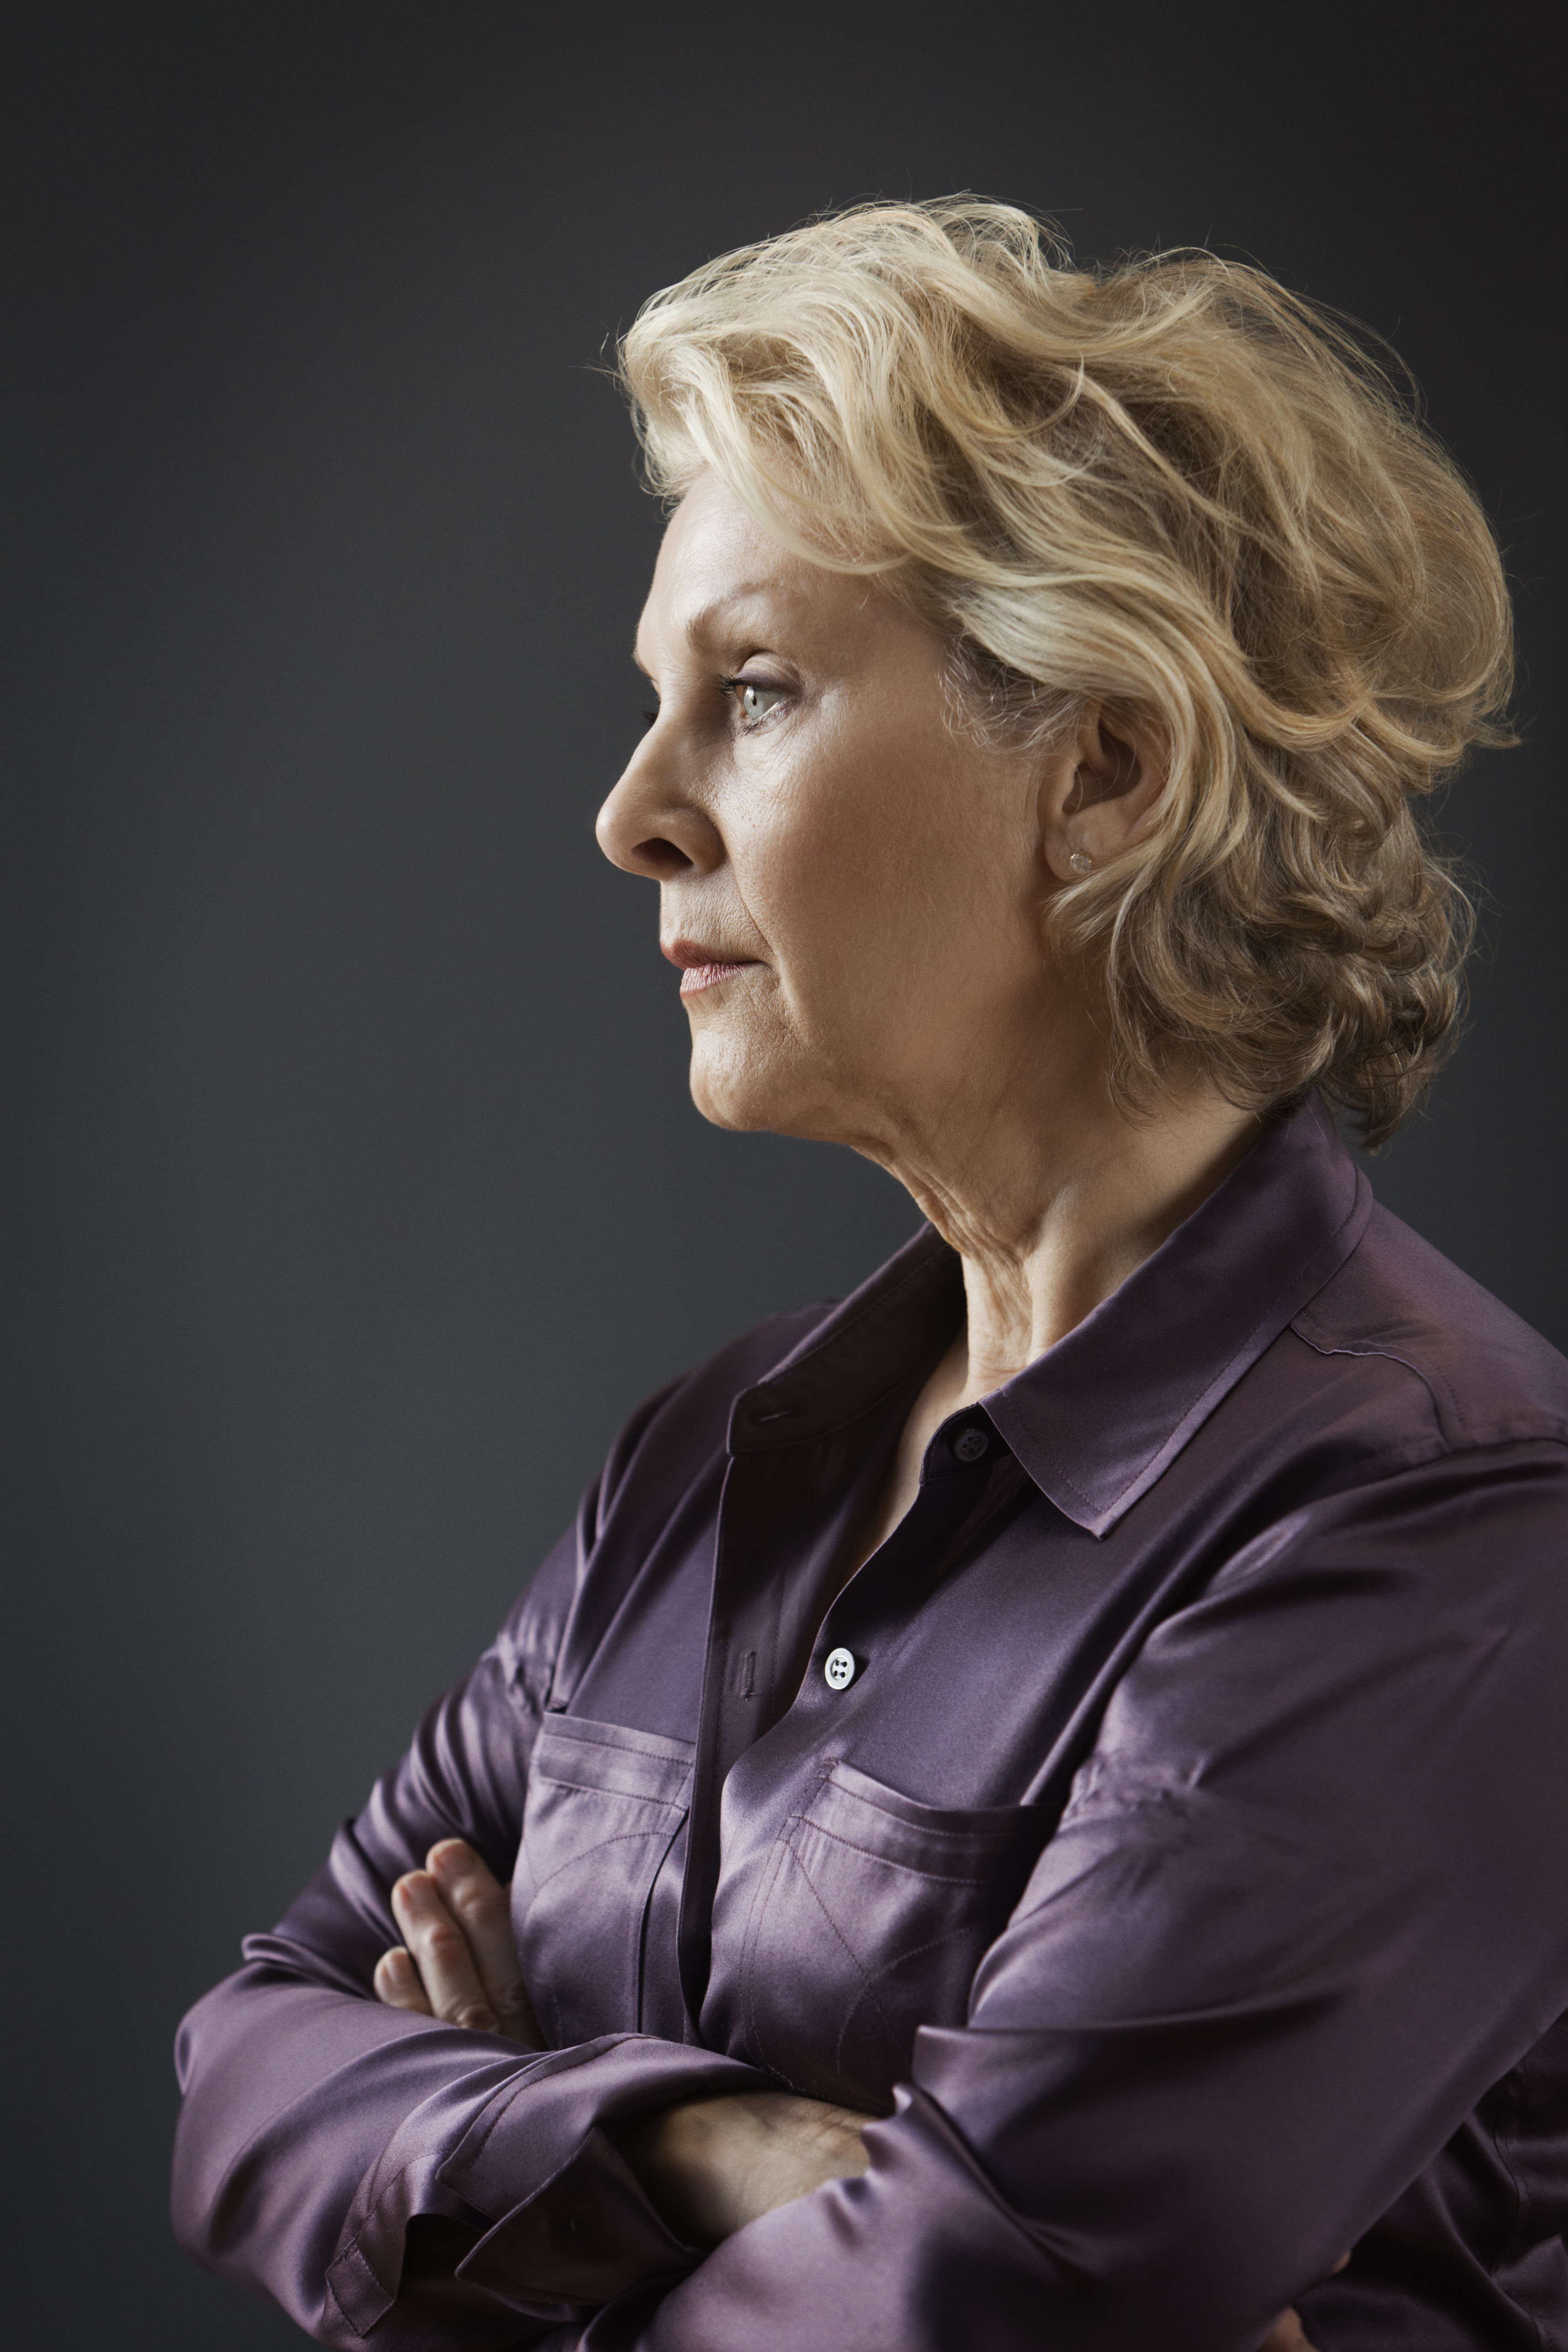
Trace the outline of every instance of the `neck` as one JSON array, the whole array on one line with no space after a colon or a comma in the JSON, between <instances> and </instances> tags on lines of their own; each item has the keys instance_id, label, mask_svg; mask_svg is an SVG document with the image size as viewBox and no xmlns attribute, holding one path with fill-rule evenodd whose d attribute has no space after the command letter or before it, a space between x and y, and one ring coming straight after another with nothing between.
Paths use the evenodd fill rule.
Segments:
<instances>
[{"instance_id":1,"label":"neck","mask_svg":"<svg viewBox=\"0 0 1568 2352\"><path fill-rule=\"evenodd\" d=\"M1228 1174L1258 1138L1260 1123L1199 1081L1170 1090L1136 1119L1118 1109L1098 1069L1092 1080L1028 1118L1006 1100L984 1128L944 1118L938 1131L886 1163L963 1259L967 1307L965 1333L943 1368L944 1411L952 1411L997 1387L1060 1339L1116 1288ZM944 1133L962 1148L943 1149Z\"/></svg>"}]
</instances>

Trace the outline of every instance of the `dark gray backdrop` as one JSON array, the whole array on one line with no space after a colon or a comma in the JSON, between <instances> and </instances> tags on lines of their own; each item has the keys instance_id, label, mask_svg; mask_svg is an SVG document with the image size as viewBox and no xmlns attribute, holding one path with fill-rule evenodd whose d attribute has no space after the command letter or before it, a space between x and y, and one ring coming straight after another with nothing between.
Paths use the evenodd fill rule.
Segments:
<instances>
[{"instance_id":1,"label":"dark gray backdrop","mask_svg":"<svg viewBox=\"0 0 1568 2352\"><path fill-rule=\"evenodd\" d=\"M634 1402L741 1324L851 1284L912 1226L901 1195L849 1155L706 1130L684 1096L684 1022L655 946L655 894L603 866L591 819L640 722L626 649L658 530L601 354L644 295L708 254L853 197L979 189L1056 214L1087 258L1178 240L1242 252L1394 336L1504 534L1523 624L1525 749L1475 762L1443 814L1490 890L1470 1043L1423 1118L1375 1170L1383 1196L1561 1344L1568 1332L1560 1224L1562 978L1555 658L1561 632L1543 173L1553 142L1502 10L1466 54L1406 53L1374 15L1161 19L1002 5L957 22L845 8L553 20L526 5L268 5L38 10L6 76L10 332L5 824L16 1214L10 1308L16 1505L6 1625L13 2079L7 2340L56 2351L245 2352L299 2337L173 2250L163 2222L171 2031L183 2008L282 1906L429 1698L487 1639Z\"/></svg>"}]
</instances>

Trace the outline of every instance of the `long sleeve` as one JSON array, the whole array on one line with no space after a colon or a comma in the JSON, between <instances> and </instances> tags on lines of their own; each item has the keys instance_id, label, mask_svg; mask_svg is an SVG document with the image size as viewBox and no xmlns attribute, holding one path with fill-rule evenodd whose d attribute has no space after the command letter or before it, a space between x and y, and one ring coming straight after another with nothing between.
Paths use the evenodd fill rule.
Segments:
<instances>
[{"instance_id":1,"label":"long sleeve","mask_svg":"<svg viewBox=\"0 0 1568 2352\"><path fill-rule=\"evenodd\" d=\"M552 1555L495 1646L426 1719L409 1753L337 1840L330 1861L274 1933L247 1940L245 1967L199 2002L182 2026L176 2060L184 2098L175 2147L174 2219L181 2242L214 2269L263 2288L303 2327L329 2346L357 2347L373 2327L376 2346L480 2348L521 2344L575 2321L635 2282L681 2272L695 2257L665 2230L603 2129L698 2093L755 2084L752 2069L701 2049L634 2033L611 2033L543 2053L386 2009L374 1999L370 1980L378 1955L399 1937L389 1907L390 1885L443 1835L468 1837L504 1881L511 1872L539 1706L582 1556L576 1536Z\"/></svg>"},{"instance_id":2,"label":"long sleeve","mask_svg":"<svg viewBox=\"0 0 1568 2352\"><path fill-rule=\"evenodd\" d=\"M742 2230L658 2303L633 2298L601 2315L583 2339L592 2352L1116 2352L1155 2341L1167 2352L1253 2352L1272 2322L1374 2223L1568 2002L1568 1710L1561 1704L1568 1622L1563 1448L1513 1444L1394 1475L1278 1521L1154 1633L1120 1682L1061 1824L976 1979L965 2025L921 2031L895 2116L868 2131L872 2168Z\"/></svg>"},{"instance_id":3,"label":"long sleeve","mask_svg":"<svg viewBox=\"0 0 1568 2352\"><path fill-rule=\"evenodd\" d=\"M209 2263L263 2285L324 2342L439 2352L555 2336L547 2352L1255 2352L1281 2309L1302 2302L1328 2352L1533 2352L1568 2334L1568 1365L1372 1202L1320 1105L1284 1119L1122 1287L1013 1381L934 1433L906 1517L847 1582L840 1570L928 1366L963 1315L962 1267L935 1234L919 1235L853 1297L746 1336L637 1418L582 1518L471 1679L441 1706L288 1919L188 2021L176 2195L182 2236ZM616 2153L616 2126L683 2097L765 2083L868 2112L869 2171L765 2216L699 2262L668 2234ZM520 1957L554 2048L540 2054L383 2011L368 1997L395 1876L455 1832L510 1878Z\"/></svg>"}]
</instances>

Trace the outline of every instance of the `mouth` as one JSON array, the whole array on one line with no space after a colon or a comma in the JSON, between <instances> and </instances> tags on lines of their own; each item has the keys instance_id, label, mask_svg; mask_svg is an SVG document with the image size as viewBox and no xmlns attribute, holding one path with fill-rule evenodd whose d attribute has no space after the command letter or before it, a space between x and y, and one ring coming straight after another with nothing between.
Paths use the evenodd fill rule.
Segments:
<instances>
[{"instance_id":1,"label":"mouth","mask_svg":"<svg viewBox=\"0 0 1568 2352\"><path fill-rule=\"evenodd\" d=\"M760 960L750 958L725 958L717 949L680 938L660 950L667 959L682 970L679 992L683 1000L711 989L748 969L753 968Z\"/></svg>"}]
</instances>

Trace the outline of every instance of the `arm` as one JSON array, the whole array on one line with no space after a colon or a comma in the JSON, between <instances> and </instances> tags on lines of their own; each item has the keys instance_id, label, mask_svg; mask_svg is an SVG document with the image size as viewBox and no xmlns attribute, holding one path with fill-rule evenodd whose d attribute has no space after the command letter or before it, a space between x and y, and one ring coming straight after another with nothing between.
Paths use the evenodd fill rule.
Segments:
<instances>
[{"instance_id":1,"label":"arm","mask_svg":"<svg viewBox=\"0 0 1568 2352\"><path fill-rule=\"evenodd\" d=\"M818 2101L778 2092L751 2092L679 2102L620 2132L616 2144L658 2212L681 2241L710 2250L750 2223L834 2180L857 2178L869 2167L862 2132L871 2117ZM540 2037L517 1962L505 1890L466 1843L449 1839L431 1851L425 1872L411 1874L393 1887L393 1908L408 1941L385 1952L375 1971L376 1996L388 2005L475 2031L506 2030L515 2039L536 2047ZM1293 2309L1282 2315L1260 2352L1313 2352Z\"/></svg>"},{"instance_id":2,"label":"arm","mask_svg":"<svg viewBox=\"0 0 1568 2352\"><path fill-rule=\"evenodd\" d=\"M1521 1446L1406 1472L1295 1515L1263 1534L1150 1641L1120 1685L1075 1797L1012 1921L981 1968L965 2028L921 2032L896 2116L866 2128L870 2166L743 2227L669 2291L606 2309L586 2332L584 2352L811 2352L820 2346L898 2344L901 2352L1254 2352L1284 2306L1327 2273L1429 2163L1468 2113L1568 2003L1568 1897L1552 1861L1568 1837L1568 1722L1559 1695L1568 1644L1568 1483L1558 1448Z\"/></svg>"},{"instance_id":3,"label":"arm","mask_svg":"<svg viewBox=\"0 0 1568 2352\"><path fill-rule=\"evenodd\" d=\"M751 2221L835 2179L852 2177L868 2168L861 2131L870 2117L824 2102L771 2090L750 2090L668 2105L616 2134L616 2145L667 2224L683 2245L709 2249ZM506 1891L469 1844L453 1838L431 1849L425 1870L407 1874L392 1889L393 1908L406 1940L384 1953L374 1976L377 1998L390 2007L471 2031L501 2032L533 2048L541 2040L517 1961Z\"/></svg>"},{"instance_id":4,"label":"arm","mask_svg":"<svg viewBox=\"0 0 1568 2352\"><path fill-rule=\"evenodd\" d=\"M584 2315L635 2281L677 2273L697 2258L663 2223L614 2147L611 2132L684 2096L759 2084L752 2070L713 2053L626 2033L553 2052L526 2051L500 2031L467 2032L427 2015L396 2011L372 1997L376 1960L397 1937L390 1890L443 1838L468 1841L499 1876L510 1875L541 1697L576 1572L575 1542L553 1555L496 1646L427 1718L407 1757L335 1843L331 1858L273 1935L249 1939L245 1968L200 2002L181 2029L178 2059L184 2101L176 2139L174 2195L175 2232L198 2259L272 2295L299 2325L328 2344L358 2347L369 2328L387 2349L514 2346Z\"/></svg>"}]
</instances>

